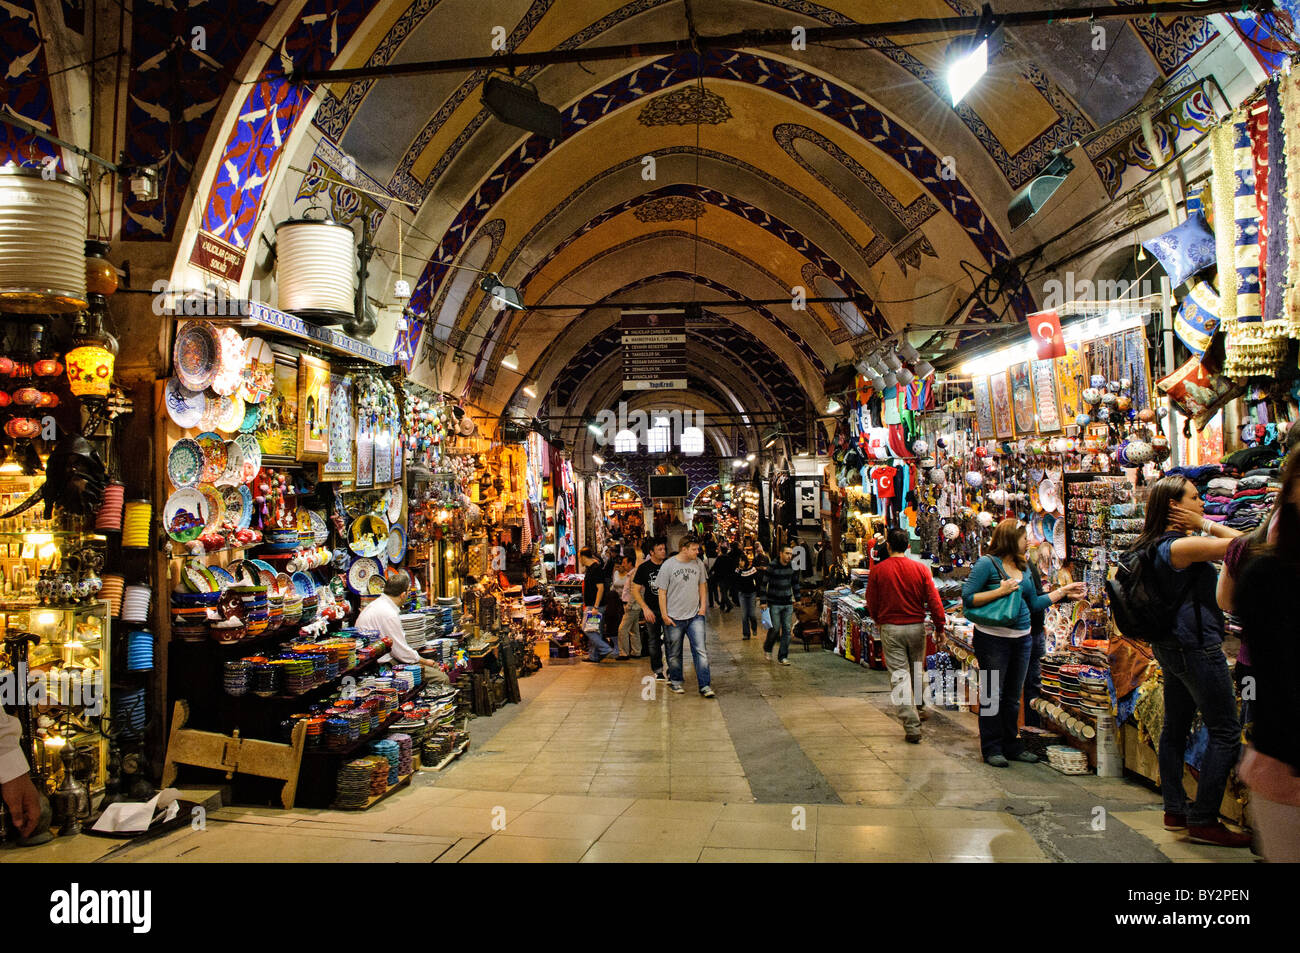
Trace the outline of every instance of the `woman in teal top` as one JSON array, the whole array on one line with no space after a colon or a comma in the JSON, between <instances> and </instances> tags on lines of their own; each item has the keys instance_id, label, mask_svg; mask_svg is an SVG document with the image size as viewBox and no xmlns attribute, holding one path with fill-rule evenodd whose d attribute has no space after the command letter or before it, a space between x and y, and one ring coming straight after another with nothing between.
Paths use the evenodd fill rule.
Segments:
<instances>
[{"instance_id":1,"label":"woman in teal top","mask_svg":"<svg viewBox=\"0 0 1300 953\"><path fill-rule=\"evenodd\" d=\"M1031 609L1042 610L1067 598L1081 598L1086 590L1083 583L1075 583L1055 589L1046 595L1038 595L1028 570L1026 556L1028 545L1025 527L1013 518L997 524L985 555L973 567L963 587L963 606L981 608L1020 589L1021 607L1016 619L1008 626L976 625L973 646L980 669L981 701L979 727L982 755L991 766L1006 767L1011 759L1029 763L1037 762L1037 756L1024 750L1018 736L1018 719L1020 703L1031 652Z\"/></svg>"}]
</instances>

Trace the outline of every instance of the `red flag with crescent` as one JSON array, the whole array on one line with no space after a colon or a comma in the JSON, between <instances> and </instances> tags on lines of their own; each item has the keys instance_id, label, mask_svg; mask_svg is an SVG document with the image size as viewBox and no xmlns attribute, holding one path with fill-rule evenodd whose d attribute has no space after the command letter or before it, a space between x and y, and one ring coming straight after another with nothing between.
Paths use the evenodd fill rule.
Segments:
<instances>
[{"instance_id":1,"label":"red flag with crescent","mask_svg":"<svg viewBox=\"0 0 1300 953\"><path fill-rule=\"evenodd\" d=\"M1066 350L1058 314L1054 309L1029 315L1028 322L1036 348L1038 360L1044 360L1065 356Z\"/></svg>"}]
</instances>

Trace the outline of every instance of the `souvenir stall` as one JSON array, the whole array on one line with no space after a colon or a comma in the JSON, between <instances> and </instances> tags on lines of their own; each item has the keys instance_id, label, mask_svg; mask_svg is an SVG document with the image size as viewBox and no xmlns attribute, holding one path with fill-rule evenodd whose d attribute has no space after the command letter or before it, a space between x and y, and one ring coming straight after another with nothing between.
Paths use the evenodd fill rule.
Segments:
<instances>
[{"instance_id":1,"label":"souvenir stall","mask_svg":"<svg viewBox=\"0 0 1300 953\"><path fill-rule=\"evenodd\" d=\"M628 545L645 535L644 520L644 504L636 490L624 483L616 483L606 487L604 493L604 508L612 527L616 528L624 544Z\"/></svg>"}]
</instances>

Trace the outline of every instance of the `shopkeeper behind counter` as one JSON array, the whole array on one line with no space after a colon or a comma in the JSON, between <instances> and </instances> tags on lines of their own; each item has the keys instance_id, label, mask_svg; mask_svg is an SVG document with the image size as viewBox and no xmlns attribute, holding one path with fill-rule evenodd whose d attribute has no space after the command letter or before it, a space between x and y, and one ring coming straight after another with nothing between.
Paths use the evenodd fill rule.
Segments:
<instances>
[{"instance_id":1,"label":"shopkeeper behind counter","mask_svg":"<svg viewBox=\"0 0 1300 953\"><path fill-rule=\"evenodd\" d=\"M401 621L401 605L404 601L410 584L409 573L399 570L386 579L383 593L361 611L355 624L356 630L378 632L390 644L390 654L380 661L394 661L404 664L421 664L428 677L437 682L448 682L448 677L437 663L419 656L407 643Z\"/></svg>"}]
</instances>

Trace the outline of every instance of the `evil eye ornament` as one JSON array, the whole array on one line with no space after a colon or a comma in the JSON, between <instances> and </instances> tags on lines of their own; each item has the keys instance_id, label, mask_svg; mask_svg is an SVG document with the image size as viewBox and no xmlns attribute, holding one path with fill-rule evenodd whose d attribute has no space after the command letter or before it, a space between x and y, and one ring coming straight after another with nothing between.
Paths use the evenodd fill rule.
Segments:
<instances>
[{"instance_id":1,"label":"evil eye ornament","mask_svg":"<svg viewBox=\"0 0 1300 953\"><path fill-rule=\"evenodd\" d=\"M1102 389L1095 387L1091 387L1083 390L1081 396L1084 402L1090 406L1094 406L1102 401Z\"/></svg>"},{"instance_id":2,"label":"evil eye ornament","mask_svg":"<svg viewBox=\"0 0 1300 953\"><path fill-rule=\"evenodd\" d=\"M1101 399L1104 406L1108 408L1114 408L1117 404L1119 399L1116 393L1108 392L1103 394Z\"/></svg>"},{"instance_id":3,"label":"evil eye ornament","mask_svg":"<svg viewBox=\"0 0 1300 953\"><path fill-rule=\"evenodd\" d=\"M1091 421L1091 415L1084 413L1079 413L1075 419L1075 424L1079 427L1086 427Z\"/></svg>"}]
</instances>

